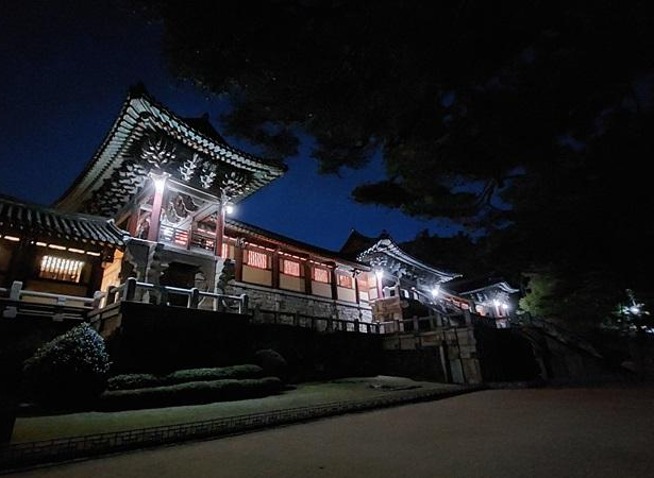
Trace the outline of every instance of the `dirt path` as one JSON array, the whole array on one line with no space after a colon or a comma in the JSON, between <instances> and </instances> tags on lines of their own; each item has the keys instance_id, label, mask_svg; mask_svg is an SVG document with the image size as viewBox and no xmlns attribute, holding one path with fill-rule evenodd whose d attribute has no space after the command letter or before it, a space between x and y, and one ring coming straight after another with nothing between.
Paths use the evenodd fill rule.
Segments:
<instances>
[{"instance_id":1,"label":"dirt path","mask_svg":"<svg viewBox=\"0 0 654 478\"><path fill-rule=\"evenodd\" d=\"M607 388L584 389L487 390L437 401L333 418L233 437L131 453L15 474L19 477L85 477L118 476L122 478L143 477L240 477L293 478L322 477L449 477L610 477L651 478L654 465L652 446L654 435L654 388Z\"/></svg>"}]
</instances>

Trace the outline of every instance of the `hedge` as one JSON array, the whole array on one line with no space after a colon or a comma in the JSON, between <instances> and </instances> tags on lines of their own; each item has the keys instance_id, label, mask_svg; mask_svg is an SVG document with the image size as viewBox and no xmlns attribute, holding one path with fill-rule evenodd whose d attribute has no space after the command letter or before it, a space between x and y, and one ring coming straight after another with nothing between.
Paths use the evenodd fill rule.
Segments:
<instances>
[{"instance_id":1,"label":"hedge","mask_svg":"<svg viewBox=\"0 0 654 478\"><path fill-rule=\"evenodd\" d=\"M142 389L142 388L159 387L190 382L213 381L227 379L236 379L259 378L264 375L262 367L252 364L243 364L228 367L214 368L203 368L179 370L165 375L143 374L130 374L118 375L110 378L107 383L107 391Z\"/></svg>"},{"instance_id":2,"label":"hedge","mask_svg":"<svg viewBox=\"0 0 654 478\"><path fill-rule=\"evenodd\" d=\"M277 393L284 389L283 381L276 377L266 377L254 379L227 379L208 381L196 381L164 386L126 390L106 391L100 398L99 408L104 411L148 408L200 404L222 401L261 397Z\"/></svg>"}]
</instances>

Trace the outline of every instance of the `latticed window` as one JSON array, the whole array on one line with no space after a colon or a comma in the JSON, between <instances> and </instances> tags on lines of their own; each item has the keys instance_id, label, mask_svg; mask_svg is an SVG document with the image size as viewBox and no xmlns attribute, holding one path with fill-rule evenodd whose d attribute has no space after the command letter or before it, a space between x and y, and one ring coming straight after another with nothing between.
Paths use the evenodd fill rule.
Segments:
<instances>
[{"instance_id":1,"label":"latticed window","mask_svg":"<svg viewBox=\"0 0 654 478\"><path fill-rule=\"evenodd\" d=\"M349 288L353 288L353 279L351 276L343 274L338 274L337 276L338 284L340 287Z\"/></svg>"},{"instance_id":2,"label":"latticed window","mask_svg":"<svg viewBox=\"0 0 654 478\"><path fill-rule=\"evenodd\" d=\"M246 260L246 264L252 267L263 269L268 269L268 255L264 253L252 250L248 250L246 257L245 255Z\"/></svg>"},{"instance_id":3,"label":"latticed window","mask_svg":"<svg viewBox=\"0 0 654 478\"><path fill-rule=\"evenodd\" d=\"M301 264L296 261L286 259L282 259L282 273L288 275L297 277L301 277Z\"/></svg>"},{"instance_id":4,"label":"latticed window","mask_svg":"<svg viewBox=\"0 0 654 478\"><path fill-rule=\"evenodd\" d=\"M330 281L330 275L329 270L324 268L318 267L314 267L313 270L313 279L317 282L329 283Z\"/></svg>"},{"instance_id":5,"label":"latticed window","mask_svg":"<svg viewBox=\"0 0 654 478\"><path fill-rule=\"evenodd\" d=\"M68 259L60 257L47 255L42 258L40 265L39 274L39 278L49 279L79 283L81 279L81 275L84 264L83 261Z\"/></svg>"}]
</instances>

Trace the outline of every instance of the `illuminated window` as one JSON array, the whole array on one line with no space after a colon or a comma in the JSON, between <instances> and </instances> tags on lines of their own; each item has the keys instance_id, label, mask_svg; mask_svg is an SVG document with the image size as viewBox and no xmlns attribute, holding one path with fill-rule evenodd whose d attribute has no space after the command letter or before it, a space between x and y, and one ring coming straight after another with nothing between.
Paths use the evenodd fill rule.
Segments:
<instances>
[{"instance_id":1,"label":"illuminated window","mask_svg":"<svg viewBox=\"0 0 654 478\"><path fill-rule=\"evenodd\" d=\"M40 264L39 277L42 278L79 283L81 279L81 274L84 263L83 261L67 259L59 257L46 255L42 259Z\"/></svg>"},{"instance_id":2,"label":"illuminated window","mask_svg":"<svg viewBox=\"0 0 654 478\"><path fill-rule=\"evenodd\" d=\"M315 267L313 269L313 279L317 282L329 283L330 281L330 275L329 270L323 268Z\"/></svg>"},{"instance_id":3,"label":"illuminated window","mask_svg":"<svg viewBox=\"0 0 654 478\"><path fill-rule=\"evenodd\" d=\"M246 257L246 264L252 267L263 269L268 269L268 256L267 254L251 250L248 249Z\"/></svg>"},{"instance_id":4,"label":"illuminated window","mask_svg":"<svg viewBox=\"0 0 654 478\"><path fill-rule=\"evenodd\" d=\"M230 248L228 243L223 242L221 250L221 257L224 258L231 258L230 253Z\"/></svg>"},{"instance_id":5,"label":"illuminated window","mask_svg":"<svg viewBox=\"0 0 654 478\"><path fill-rule=\"evenodd\" d=\"M351 276L343 274L338 274L337 277L338 281L338 285L341 287L353 289L353 279Z\"/></svg>"},{"instance_id":6,"label":"illuminated window","mask_svg":"<svg viewBox=\"0 0 654 478\"><path fill-rule=\"evenodd\" d=\"M301 271L300 263L295 261L286 259L282 259L282 270L283 274L289 275L291 276L300 277Z\"/></svg>"}]
</instances>

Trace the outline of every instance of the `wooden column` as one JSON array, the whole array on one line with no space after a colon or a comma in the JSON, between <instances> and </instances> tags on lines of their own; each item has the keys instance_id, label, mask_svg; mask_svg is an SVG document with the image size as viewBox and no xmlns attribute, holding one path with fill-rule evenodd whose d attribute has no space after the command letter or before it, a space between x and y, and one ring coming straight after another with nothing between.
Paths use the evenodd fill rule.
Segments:
<instances>
[{"instance_id":1,"label":"wooden column","mask_svg":"<svg viewBox=\"0 0 654 478\"><path fill-rule=\"evenodd\" d=\"M89 262L90 267L92 268L91 271L89 283L87 289L87 295L90 296L96 291L100 290L104 273L105 264L109 264L112 262L106 262L103 260L109 257L113 257L113 252L103 251L101 257L93 257Z\"/></svg>"},{"instance_id":2,"label":"wooden column","mask_svg":"<svg viewBox=\"0 0 654 478\"><path fill-rule=\"evenodd\" d=\"M358 273L354 272L352 278L355 294L355 302L360 305L360 294L358 276L362 273L360 272Z\"/></svg>"},{"instance_id":3,"label":"wooden column","mask_svg":"<svg viewBox=\"0 0 654 478\"><path fill-rule=\"evenodd\" d=\"M157 242L159 237L159 231L161 212L163 204L163 199L165 191L166 182L168 175L167 173L155 174L157 173L149 173L154 183L154 195L151 215L150 218L150 223L147 240Z\"/></svg>"},{"instance_id":4,"label":"wooden column","mask_svg":"<svg viewBox=\"0 0 654 478\"><path fill-rule=\"evenodd\" d=\"M330 269L331 287L332 299L336 300L338 299L337 278L336 272L336 268L334 265L333 269L331 266Z\"/></svg>"},{"instance_id":5,"label":"wooden column","mask_svg":"<svg viewBox=\"0 0 654 478\"><path fill-rule=\"evenodd\" d=\"M304 271L304 288L306 294L311 295L312 293L312 277L311 270L312 272L310 261L306 260L303 265Z\"/></svg>"},{"instance_id":6,"label":"wooden column","mask_svg":"<svg viewBox=\"0 0 654 478\"><path fill-rule=\"evenodd\" d=\"M140 207L136 206L131 209L130 216L128 220L127 226L127 230L133 238L135 237L137 232Z\"/></svg>"},{"instance_id":7,"label":"wooden column","mask_svg":"<svg viewBox=\"0 0 654 478\"><path fill-rule=\"evenodd\" d=\"M237 240L234 249L235 273L235 281L242 281L243 261L243 246L241 240Z\"/></svg>"},{"instance_id":8,"label":"wooden column","mask_svg":"<svg viewBox=\"0 0 654 478\"><path fill-rule=\"evenodd\" d=\"M383 297L383 283L382 285L383 277L383 273L378 275L376 271L374 274L376 284L378 299L384 298Z\"/></svg>"},{"instance_id":9,"label":"wooden column","mask_svg":"<svg viewBox=\"0 0 654 478\"><path fill-rule=\"evenodd\" d=\"M271 283L273 288L279 289L280 279L280 257L277 250L271 253L272 267L271 266L272 272L271 270L272 279Z\"/></svg>"},{"instance_id":10,"label":"wooden column","mask_svg":"<svg viewBox=\"0 0 654 478\"><path fill-rule=\"evenodd\" d=\"M218 258L222 256L222 248L224 240L225 218L225 207L224 200L221 199L218 211L216 217L215 250L215 254Z\"/></svg>"}]
</instances>

